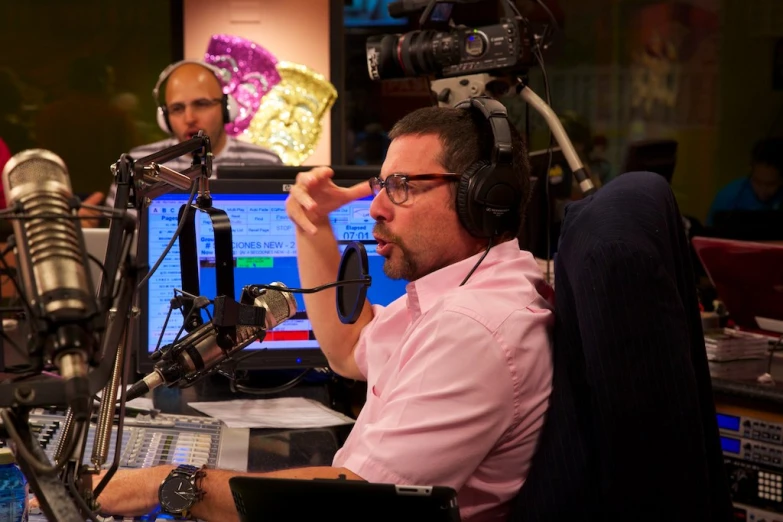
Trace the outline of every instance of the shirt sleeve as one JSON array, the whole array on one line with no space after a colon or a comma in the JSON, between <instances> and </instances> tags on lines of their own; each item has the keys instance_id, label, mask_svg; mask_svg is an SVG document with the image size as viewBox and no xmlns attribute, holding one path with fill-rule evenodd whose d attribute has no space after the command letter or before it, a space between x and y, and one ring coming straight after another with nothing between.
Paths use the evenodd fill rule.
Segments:
<instances>
[{"instance_id":1,"label":"shirt sleeve","mask_svg":"<svg viewBox=\"0 0 783 522\"><path fill-rule=\"evenodd\" d=\"M374 329L377 327L378 319L385 307L378 305L371 305L373 310L374 319L363 328L356 346L354 350L354 359L359 370L366 380L368 377L367 350L368 340L371 336Z\"/></svg>"},{"instance_id":2,"label":"shirt sleeve","mask_svg":"<svg viewBox=\"0 0 783 522\"><path fill-rule=\"evenodd\" d=\"M368 401L382 401L371 408L377 412L347 456L342 465L368 481L404 484L433 485L447 485L459 490L512 423L514 416L513 385L509 363L510 351L503 341L466 312L446 311L429 320L423 319L406 341L405 354L400 363L405 366L396 374L396 380L384 382L380 378L368 391Z\"/></svg>"}]
</instances>

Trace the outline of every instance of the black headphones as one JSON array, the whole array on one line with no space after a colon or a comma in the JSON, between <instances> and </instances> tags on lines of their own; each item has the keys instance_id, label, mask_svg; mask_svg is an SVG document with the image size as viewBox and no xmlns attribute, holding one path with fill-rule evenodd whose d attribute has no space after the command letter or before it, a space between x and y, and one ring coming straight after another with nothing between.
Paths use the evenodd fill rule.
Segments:
<instances>
[{"instance_id":1,"label":"black headphones","mask_svg":"<svg viewBox=\"0 0 783 522\"><path fill-rule=\"evenodd\" d=\"M519 210L522 194L518 173L514 171L513 164L512 137L506 109L500 102L487 97L482 96L470 98L456 105L456 109L479 110L489 123L493 134L493 143L490 161L478 161L463 172L459 182L456 205L461 224L475 237L486 238L494 237L506 232L516 233L519 226Z\"/></svg>"},{"instance_id":2,"label":"black headphones","mask_svg":"<svg viewBox=\"0 0 783 522\"><path fill-rule=\"evenodd\" d=\"M221 86L223 85L222 78L224 71L210 64L204 62L192 60L183 60L172 64L165 68L160 74L157 82L153 90L153 95L157 108L156 120L159 126L163 131L170 134L173 132L170 124L168 111L164 101L160 97L160 90L162 86L175 69L186 63L193 63L201 66L213 73ZM233 96L223 93L221 103L222 116L224 125L234 121L238 115L238 104Z\"/></svg>"}]
</instances>

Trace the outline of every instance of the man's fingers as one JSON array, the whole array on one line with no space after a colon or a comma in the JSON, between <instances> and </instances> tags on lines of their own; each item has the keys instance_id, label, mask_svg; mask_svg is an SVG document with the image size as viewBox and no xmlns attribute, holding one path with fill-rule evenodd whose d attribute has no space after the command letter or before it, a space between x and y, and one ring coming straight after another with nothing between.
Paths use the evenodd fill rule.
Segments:
<instances>
[{"instance_id":1,"label":"man's fingers","mask_svg":"<svg viewBox=\"0 0 783 522\"><path fill-rule=\"evenodd\" d=\"M296 190L294 186L291 190L289 198L293 198L294 202L287 205L287 210L290 220L304 231L310 234L314 234L318 230L313 223L307 217L304 207L296 196L302 189Z\"/></svg>"},{"instance_id":2,"label":"man's fingers","mask_svg":"<svg viewBox=\"0 0 783 522\"><path fill-rule=\"evenodd\" d=\"M314 168L310 171L313 177L317 179L321 179L332 178L334 174L334 170L329 167L325 166L320 166Z\"/></svg>"},{"instance_id":3,"label":"man's fingers","mask_svg":"<svg viewBox=\"0 0 783 522\"><path fill-rule=\"evenodd\" d=\"M91 205L99 205L103 201L105 197L103 193L99 192L94 192L83 201L83 203Z\"/></svg>"},{"instance_id":4,"label":"man's fingers","mask_svg":"<svg viewBox=\"0 0 783 522\"><path fill-rule=\"evenodd\" d=\"M316 203L306 190L299 185L294 185L290 190L289 195L297 202L303 207L308 210L313 210L317 205Z\"/></svg>"},{"instance_id":5,"label":"man's fingers","mask_svg":"<svg viewBox=\"0 0 783 522\"><path fill-rule=\"evenodd\" d=\"M354 200L366 197L372 194L372 190L368 181L363 181L356 184L351 187L347 188L348 195L349 195L351 200Z\"/></svg>"},{"instance_id":6,"label":"man's fingers","mask_svg":"<svg viewBox=\"0 0 783 522\"><path fill-rule=\"evenodd\" d=\"M334 174L331 168L327 167L317 167L308 171L300 172L296 177L296 183L309 187L321 181L322 180L331 178Z\"/></svg>"}]
</instances>

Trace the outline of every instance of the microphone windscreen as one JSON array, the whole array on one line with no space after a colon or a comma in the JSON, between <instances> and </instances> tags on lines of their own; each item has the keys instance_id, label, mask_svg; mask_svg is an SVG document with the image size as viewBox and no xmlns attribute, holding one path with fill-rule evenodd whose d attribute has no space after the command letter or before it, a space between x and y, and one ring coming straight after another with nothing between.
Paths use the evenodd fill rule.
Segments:
<instances>
[{"instance_id":1,"label":"microphone windscreen","mask_svg":"<svg viewBox=\"0 0 783 522\"><path fill-rule=\"evenodd\" d=\"M357 283L338 286L336 290L336 306L339 319L344 324L353 324L357 321L366 301L366 294L369 283L369 270L367 253L363 244L358 242L352 242L347 245L342 256L338 271L337 282L341 281L366 279L368 283Z\"/></svg>"}]
</instances>

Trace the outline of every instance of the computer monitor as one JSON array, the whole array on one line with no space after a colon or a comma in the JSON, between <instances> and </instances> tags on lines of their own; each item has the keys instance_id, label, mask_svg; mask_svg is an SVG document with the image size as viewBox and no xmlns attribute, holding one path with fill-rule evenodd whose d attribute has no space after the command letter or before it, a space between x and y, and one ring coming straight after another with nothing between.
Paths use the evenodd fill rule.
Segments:
<instances>
[{"instance_id":1,"label":"computer monitor","mask_svg":"<svg viewBox=\"0 0 783 522\"><path fill-rule=\"evenodd\" d=\"M289 287L300 287L296 255L294 226L287 217L285 210L286 191L294 181L290 178L280 179L230 180L218 179L211 183L213 206L226 211L231 221L234 261L235 300L239 298L242 287L248 284L266 284L278 281ZM327 365L308 321L301 293L296 295L297 314L267 333L263 342L251 344L246 350L260 350L260 354L242 360L239 367L245 370L318 367ZM156 272L140 290L140 301L138 371L144 374L153 368L150 353L154 351L168 311L174 288L182 288L179 260L179 246L176 242ZM339 243L343 246L352 241L361 241L367 250L372 281L367 293L368 300L374 304L387 305L405 293L406 281L387 279L382 270L384 259L376 254L372 231L374 222L369 215L370 197L350 203L333 213L331 219ZM179 208L187 201L189 194L175 192L156 198L142 216L139 245L139 259L151 267L161 254L176 229ZM199 294L211 299L215 297L216 276L213 237L210 219L203 212L197 211L196 226L199 257ZM176 309L171 315L160 346L172 342L182 323L182 314ZM351 186L361 180L339 177L334 181L341 186Z\"/></svg>"},{"instance_id":2,"label":"computer monitor","mask_svg":"<svg viewBox=\"0 0 783 522\"><path fill-rule=\"evenodd\" d=\"M259 165L223 165L215 167L216 177L222 180L228 179L241 180L270 179L294 179L298 173L312 169L313 166L260 165ZM335 179L350 180L366 180L379 174L380 170L379 166L334 165L330 166L335 172Z\"/></svg>"},{"instance_id":3,"label":"computer monitor","mask_svg":"<svg viewBox=\"0 0 783 522\"><path fill-rule=\"evenodd\" d=\"M213 167L216 178L221 179L253 180L258 179L294 179L299 172L308 170L313 167L278 165L268 165L225 164L227 165L217 165Z\"/></svg>"},{"instance_id":4,"label":"computer monitor","mask_svg":"<svg viewBox=\"0 0 783 522\"><path fill-rule=\"evenodd\" d=\"M716 212L713 218L713 225L707 231L709 236L720 238L750 241L783 241L783 210L728 210Z\"/></svg>"}]
</instances>

